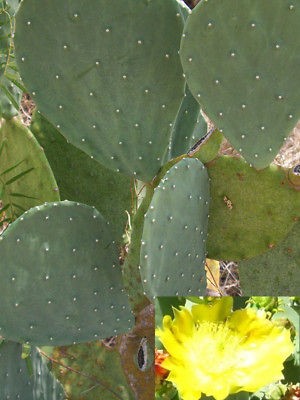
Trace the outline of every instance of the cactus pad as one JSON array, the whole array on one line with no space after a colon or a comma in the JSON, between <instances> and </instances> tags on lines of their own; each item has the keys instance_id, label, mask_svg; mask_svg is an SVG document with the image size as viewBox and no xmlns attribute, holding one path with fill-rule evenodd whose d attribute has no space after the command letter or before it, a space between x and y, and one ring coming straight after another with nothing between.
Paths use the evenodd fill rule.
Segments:
<instances>
[{"instance_id":1,"label":"cactus pad","mask_svg":"<svg viewBox=\"0 0 300 400\"><path fill-rule=\"evenodd\" d=\"M211 200L209 227L209 236L207 245L208 255L211 259L224 260L239 260L253 257L273 247L284 238L291 229L296 220L300 217L300 193L293 188L289 183L286 170L278 166L273 165L259 172L251 167L241 158L223 156L213 161L207 165L208 171L211 181Z\"/></svg>"},{"instance_id":2,"label":"cactus pad","mask_svg":"<svg viewBox=\"0 0 300 400\"><path fill-rule=\"evenodd\" d=\"M8 341L1 344L0 349L0 399L44 400L61 400L65 398L64 392L61 385L49 371L45 360L43 360L37 349L33 348L31 351L31 357L32 375L30 372L26 360L21 358L22 348L21 344Z\"/></svg>"},{"instance_id":3,"label":"cactus pad","mask_svg":"<svg viewBox=\"0 0 300 400\"><path fill-rule=\"evenodd\" d=\"M299 105L300 93L294 88L300 86L300 41L295 39L298 35L300 12L300 8L292 2L281 0L276 1L276 6L268 0L226 0L221 2L211 0L200 2L193 10L186 23L182 39L180 55L188 84L193 94L210 118L248 162L252 163L258 169L266 167L272 162L287 136L298 120L300 115Z\"/></svg>"},{"instance_id":4,"label":"cactus pad","mask_svg":"<svg viewBox=\"0 0 300 400\"><path fill-rule=\"evenodd\" d=\"M59 200L59 194L56 182L49 164L42 149L30 131L17 120L13 119L9 121L3 121L0 130L0 188L2 188L0 197L4 206L9 205L9 207L6 211L6 218L15 219L30 208L48 201L55 201Z\"/></svg>"},{"instance_id":5,"label":"cactus pad","mask_svg":"<svg viewBox=\"0 0 300 400\"><path fill-rule=\"evenodd\" d=\"M292 296L299 293L300 281L300 249L299 245L300 229L300 222L297 222L285 239L274 248L260 256L239 262L239 272L241 287L244 296L253 295L277 295Z\"/></svg>"},{"instance_id":6,"label":"cactus pad","mask_svg":"<svg viewBox=\"0 0 300 400\"><path fill-rule=\"evenodd\" d=\"M81 204L64 201L60 203L50 203L30 210L12 224L1 236L0 247L1 258L0 265L1 278L0 285L1 299L0 334L10 340L33 343L39 345L53 345L68 344L111 336L113 334L126 332L133 324L127 296L123 292L121 271L118 265L118 253L108 226L96 209Z\"/></svg>"},{"instance_id":7,"label":"cactus pad","mask_svg":"<svg viewBox=\"0 0 300 400\"><path fill-rule=\"evenodd\" d=\"M90 0L86 3L76 0L71 2L58 0L43 1L28 0L22 3L17 14L15 41L17 59L22 78L34 97L42 114L48 118L72 144L81 149L109 168L131 175L135 175L141 180L148 181L152 179L162 164L162 158L167 148L172 124L182 99L184 88L184 81L178 52L183 25L183 21L176 0L160 0L144 1L126 0L122 1Z\"/></svg>"},{"instance_id":8,"label":"cactus pad","mask_svg":"<svg viewBox=\"0 0 300 400\"><path fill-rule=\"evenodd\" d=\"M149 297L156 296L174 296L190 294L199 295L204 294L206 286L204 267L206 252L206 242L209 200L209 184L207 172L202 163L198 160L185 158L169 170L156 188L148 211L145 216L141 250L141 274L144 284L145 291Z\"/></svg>"},{"instance_id":9,"label":"cactus pad","mask_svg":"<svg viewBox=\"0 0 300 400\"><path fill-rule=\"evenodd\" d=\"M110 222L110 228L115 237L120 241L124 230L127 219L125 210L130 211L131 207L131 179L123 175L114 172L104 167L95 160L91 159L87 154L68 143L64 137L40 114L36 113L32 120L31 129L37 139L42 146L51 165L53 172L56 177L59 188L61 199L76 201L92 206L96 207L106 220Z\"/></svg>"}]
</instances>

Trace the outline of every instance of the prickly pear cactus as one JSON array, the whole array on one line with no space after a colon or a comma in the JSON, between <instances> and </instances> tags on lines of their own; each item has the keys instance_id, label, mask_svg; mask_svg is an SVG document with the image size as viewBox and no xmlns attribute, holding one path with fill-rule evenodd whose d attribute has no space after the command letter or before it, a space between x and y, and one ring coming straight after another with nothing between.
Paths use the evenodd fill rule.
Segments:
<instances>
[{"instance_id":1,"label":"prickly pear cactus","mask_svg":"<svg viewBox=\"0 0 300 400\"><path fill-rule=\"evenodd\" d=\"M248 260L241 261L239 264L239 272L242 290L244 295L272 295L276 292L287 296L291 296L299 292L300 282L300 249L299 245L300 229L300 222L297 222L291 231L284 240L275 247L259 257L255 257Z\"/></svg>"},{"instance_id":2,"label":"prickly pear cactus","mask_svg":"<svg viewBox=\"0 0 300 400\"><path fill-rule=\"evenodd\" d=\"M252 257L247 265L248 281L255 281L257 291L259 274L268 271L271 290L286 290L281 281L287 281L291 291L298 288L298 248L300 207L298 169L289 170L269 165L298 116L299 54L298 26L300 11L297 5L281 0L271 4L268 0L202 0L191 14L181 0L115 0L107 1L27 0L22 2L16 17L15 49L13 41L14 16L19 0L1 1L0 26L4 33L0 39L0 114L7 120L0 130L0 200L10 205L16 196L22 213L0 236L0 338L36 345L63 346L48 358L63 380L69 400L106 399L151 400L155 397L154 356L154 319L153 298L157 296L176 296L176 305L181 303L179 296L206 295L205 257L237 260ZM19 372L21 343L6 347L0 347L0 397L10 398L24 396L24 400L59 400L63 393L39 356L44 350L32 348L31 357L34 376ZM30 125L52 167L64 200L60 202L42 183L47 181L52 189L57 187L47 162L33 136L11 119L20 105L17 89L24 90L13 57L15 51L21 75L39 110ZM245 159L219 157L223 133ZM177 394L162 386L159 398L178 398ZM247 290L241 261L241 289ZM216 127L207 132L206 120L211 120ZM9 210L3 206L0 218ZM166 305L162 300L160 313Z\"/></svg>"},{"instance_id":3,"label":"prickly pear cactus","mask_svg":"<svg viewBox=\"0 0 300 400\"><path fill-rule=\"evenodd\" d=\"M91 158L85 153L67 142L65 138L40 114L36 113L32 118L31 129L33 133L41 145L50 164L58 183L61 200L77 201L92 206L96 207L109 223L113 235L121 242L122 236L127 220L126 211L130 212L132 200L131 190L132 182L130 178L114 172L106 168Z\"/></svg>"},{"instance_id":4,"label":"prickly pear cactus","mask_svg":"<svg viewBox=\"0 0 300 400\"><path fill-rule=\"evenodd\" d=\"M0 346L0 393L1 399L43 400L61 400L65 399L64 391L62 386L49 371L46 361L44 361L36 348L31 348L31 353L27 361L21 358L22 352L22 345L11 341L5 341Z\"/></svg>"},{"instance_id":5,"label":"prickly pear cactus","mask_svg":"<svg viewBox=\"0 0 300 400\"><path fill-rule=\"evenodd\" d=\"M0 333L8 339L23 342L28 342L40 345L53 345L68 344L102 338L115 334L126 332L130 329L133 323L127 296L124 292L121 274L118 264L118 252L107 224L96 209L78 203L66 202L52 203L31 209L11 225L0 238L0 248L1 258L0 271L1 279L0 284L1 298Z\"/></svg>"},{"instance_id":6,"label":"prickly pear cactus","mask_svg":"<svg viewBox=\"0 0 300 400\"><path fill-rule=\"evenodd\" d=\"M208 115L245 159L257 168L265 168L272 162L287 136L296 123L300 115L299 104L300 100L299 91L294 89L300 85L299 60L300 42L296 40L300 15L300 9L292 2L278 0L275 5L267 0L230 0L222 1L210 0L200 2L193 10L187 21L182 38L180 53L184 71L190 90Z\"/></svg>"},{"instance_id":7,"label":"prickly pear cactus","mask_svg":"<svg viewBox=\"0 0 300 400\"><path fill-rule=\"evenodd\" d=\"M184 82L178 53L183 22L176 0L161 0L143 1L127 0L122 2L114 0L108 8L106 0L92 0L85 4L78 0L71 3L59 0L48 2L39 2L29 0L22 3L17 16L15 42L18 63L23 80L36 101L40 110L70 142L109 168L137 177L145 182L151 180L162 164L162 158L167 149L172 125L184 93ZM44 30L45 20L48 28Z\"/></svg>"},{"instance_id":8,"label":"prickly pear cactus","mask_svg":"<svg viewBox=\"0 0 300 400\"><path fill-rule=\"evenodd\" d=\"M251 167L241 158L223 156L213 161L207 165L208 173L210 177L212 200L210 210L208 245L208 254L210 258L217 259L239 260L253 257L274 247L286 236L300 216L300 193L291 186L288 179L288 170L272 165L262 171L258 171Z\"/></svg>"},{"instance_id":9,"label":"prickly pear cactus","mask_svg":"<svg viewBox=\"0 0 300 400\"><path fill-rule=\"evenodd\" d=\"M59 191L52 170L42 149L30 131L18 120L13 119L9 121L2 120L0 128L0 198L5 208L6 218L12 221L32 207L43 203L46 201L56 201L60 200Z\"/></svg>"},{"instance_id":10,"label":"prickly pear cactus","mask_svg":"<svg viewBox=\"0 0 300 400\"><path fill-rule=\"evenodd\" d=\"M141 274L145 291L150 298L154 296L176 296L188 293L197 295L204 294L206 283L204 275L204 266L206 254L207 227L209 204L209 184L207 172L200 160L185 158L171 168L162 179L160 183L156 188L148 211L145 216L141 250Z\"/></svg>"}]
</instances>

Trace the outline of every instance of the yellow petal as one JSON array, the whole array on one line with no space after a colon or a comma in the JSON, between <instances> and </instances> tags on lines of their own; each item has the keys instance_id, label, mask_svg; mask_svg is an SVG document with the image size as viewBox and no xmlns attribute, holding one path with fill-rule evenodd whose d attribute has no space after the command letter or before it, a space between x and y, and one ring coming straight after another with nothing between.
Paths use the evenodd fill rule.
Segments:
<instances>
[{"instance_id":1,"label":"yellow petal","mask_svg":"<svg viewBox=\"0 0 300 400\"><path fill-rule=\"evenodd\" d=\"M233 303L233 298L229 296L225 296L220 298L215 298L211 303L207 304L199 304L192 306L191 310L194 320L198 322L207 321L213 322L224 321L230 314L232 309Z\"/></svg>"}]
</instances>

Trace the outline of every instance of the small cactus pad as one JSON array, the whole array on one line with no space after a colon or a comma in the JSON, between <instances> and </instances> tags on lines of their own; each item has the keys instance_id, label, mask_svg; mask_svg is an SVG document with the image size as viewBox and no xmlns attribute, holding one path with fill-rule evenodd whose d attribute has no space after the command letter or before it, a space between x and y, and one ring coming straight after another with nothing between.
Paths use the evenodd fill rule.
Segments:
<instances>
[{"instance_id":1,"label":"small cactus pad","mask_svg":"<svg viewBox=\"0 0 300 400\"><path fill-rule=\"evenodd\" d=\"M300 216L300 193L290 186L286 170L278 166L272 165L264 170L258 171L250 166L241 158L222 156L207 165L209 176L211 180L211 199L209 226L209 234L207 248L209 257L218 260L239 260L253 257L273 247L285 237Z\"/></svg>"},{"instance_id":2,"label":"small cactus pad","mask_svg":"<svg viewBox=\"0 0 300 400\"><path fill-rule=\"evenodd\" d=\"M50 163L59 187L60 196L62 200L66 200L78 201L85 204L96 207L106 220L110 222L110 227L112 232L120 243L125 227L127 216L125 210L130 211L131 207L131 178L112 171L104 167L95 160L91 159L87 154L67 142L65 138L39 113L36 112L32 120L31 129L37 139L42 146Z\"/></svg>"},{"instance_id":3,"label":"small cactus pad","mask_svg":"<svg viewBox=\"0 0 300 400\"><path fill-rule=\"evenodd\" d=\"M141 250L141 274L146 294L150 297L155 296L177 296L190 294L199 295L204 294L206 286L206 281L204 269L206 250L208 212L209 206L209 182L206 169L199 160L184 158L169 170L156 188L148 211L145 216Z\"/></svg>"},{"instance_id":4,"label":"small cactus pad","mask_svg":"<svg viewBox=\"0 0 300 400\"><path fill-rule=\"evenodd\" d=\"M239 262L239 273L242 292L244 296L253 295L278 295L291 296L299 293L300 281L300 249L299 245L300 231L300 222L297 222L286 238L274 248L260 256Z\"/></svg>"},{"instance_id":5,"label":"small cactus pad","mask_svg":"<svg viewBox=\"0 0 300 400\"><path fill-rule=\"evenodd\" d=\"M32 375L29 370L27 361L21 358L22 350L22 345L18 343L7 341L0 346L0 398L4 400L8 399L35 400L61 400L65 398L64 391L62 386L49 371L46 362L41 356L36 348L32 348L31 353L31 357Z\"/></svg>"},{"instance_id":6,"label":"small cactus pad","mask_svg":"<svg viewBox=\"0 0 300 400\"><path fill-rule=\"evenodd\" d=\"M11 219L14 219L30 208L48 201L59 201L59 195L58 188L53 173L42 149L30 131L17 120L13 119L9 121L3 120L0 129L0 187L2 188L1 199L4 206L9 205L5 215Z\"/></svg>"},{"instance_id":7,"label":"small cactus pad","mask_svg":"<svg viewBox=\"0 0 300 400\"><path fill-rule=\"evenodd\" d=\"M187 86L186 85L185 95L183 99L179 110L172 130L170 148L170 158L174 158L183 154L187 152L196 141L206 134L207 128L206 124L200 112L200 107L198 103L194 98ZM198 137L193 136L196 130Z\"/></svg>"},{"instance_id":8,"label":"small cactus pad","mask_svg":"<svg viewBox=\"0 0 300 400\"><path fill-rule=\"evenodd\" d=\"M72 144L81 149L107 167L137 177L141 180L148 181L152 179L162 164L162 158L168 145L171 128L184 92L184 82L181 65L178 53L183 26L183 21L176 0L154 0L148 1L120 0L90 0L84 3L80 0L64 1L59 0L45 1L28 0L22 3L17 14L15 42L17 59L22 78L36 101L40 110L60 131Z\"/></svg>"},{"instance_id":9,"label":"small cactus pad","mask_svg":"<svg viewBox=\"0 0 300 400\"><path fill-rule=\"evenodd\" d=\"M79 203L65 201L60 203L52 203L31 209L12 224L1 236L0 247L1 258L0 265L0 287L1 299L0 334L10 340L33 343L39 345L58 345L84 341L111 336L113 334L126 332L132 325L132 318L127 297L124 293L120 268L118 264L118 253L108 226L96 209Z\"/></svg>"},{"instance_id":10,"label":"small cactus pad","mask_svg":"<svg viewBox=\"0 0 300 400\"><path fill-rule=\"evenodd\" d=\"M75 400L93 400L97 399L114 400L120 399L135 400L135 398L130 387L127 382L122 368L120 355L118 352L117 346L119 339L116 337L112 337L103 342L99 341L91 342L68 346L55 347L52 356L58 363L53 364L53 372L64 386L68 398Z\"/></svg>"},{"instance_id":11,"label":"small cactus pad","mask_svg":"<svg viewBox=\"0 0 300 400\"><path fill-rule=\"evenodd\" d=\"M266 167L271 163L282 145L284 140L299 118L300 92L294 88L300 86L300 41L294 38L298 37L300 14L300 7L292 1L278 0L274 2L267 0L225 0L221 2L214 0L200 2L193 10L186 23L182 39L180 52L183 68L191 91L209 117L243 156L249 162L259 169Z\"/></svg>"}]
</instances>

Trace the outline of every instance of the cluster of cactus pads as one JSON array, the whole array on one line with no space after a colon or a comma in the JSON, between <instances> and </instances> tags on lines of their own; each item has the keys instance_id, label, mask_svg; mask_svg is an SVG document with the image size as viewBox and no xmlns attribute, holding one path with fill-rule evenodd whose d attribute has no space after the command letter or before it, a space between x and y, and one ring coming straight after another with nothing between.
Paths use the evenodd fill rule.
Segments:
<instances>
[{"instance_id":1,"label":"cluster of cactus pads","mask_svg":"<svg viewBox=\"0 0 300 400\"><path fill-rule=\"evenodd\" d=\"M300 48L298 33L300 6L292 1L246 0L202 0L192 11L180 0L71 0L8 0L0 2L0 198L1 202L0 271L1 312L0 317L0 398L29 400L90 399L154 399L154 381L152 365L154 342L153 299L158 296L200 296L206 294L205 257L217 260L231 259L240 262L242 289L259 296L268 284L268 294L295 295L300 285L299 223L300 213L300 166L287 169L271 163L299 118ZM26 90L38 107L27 128L17 117L21 94ZM225 136L241 156L221 156L220 145ZM53 370L64 385L58 382L47 366L47 357L52 363ZM256 276L261 280L261 286L252 287ZM113 336L112 345L99 341ZM203 115L215 124L211 130Z\"/></svg>"}]
</instances>

